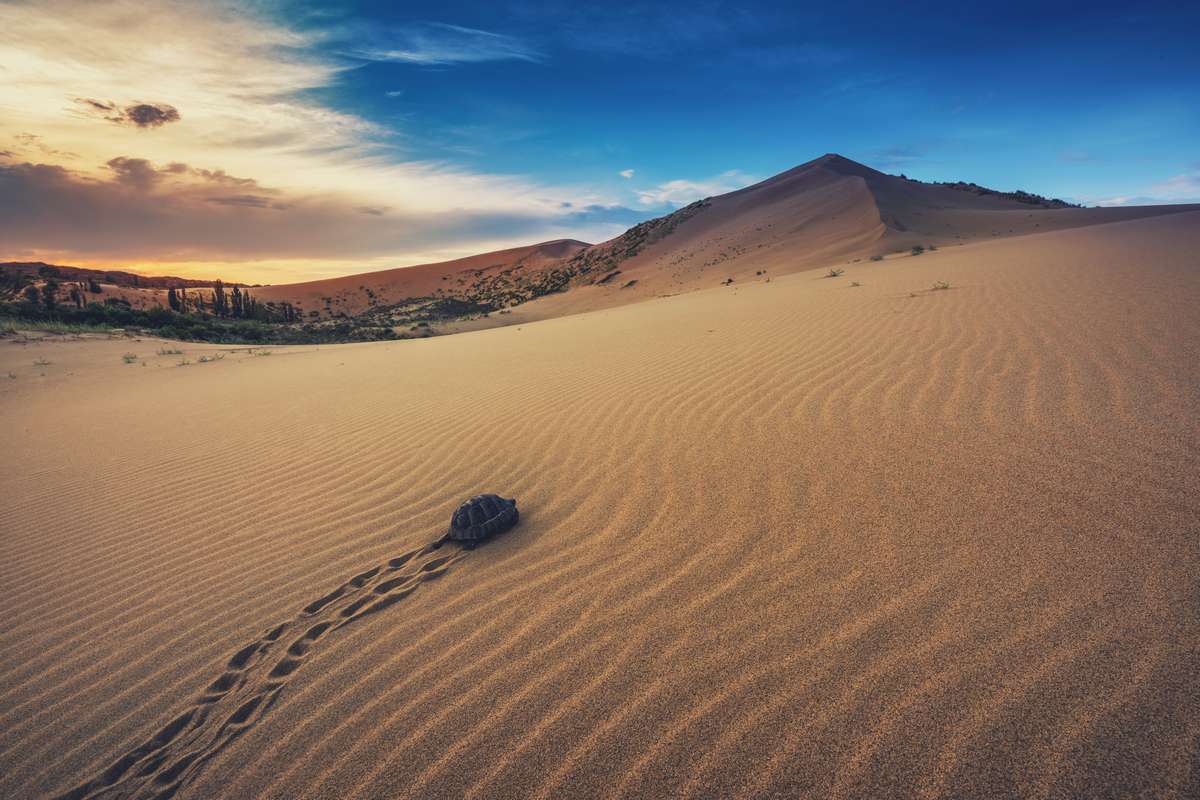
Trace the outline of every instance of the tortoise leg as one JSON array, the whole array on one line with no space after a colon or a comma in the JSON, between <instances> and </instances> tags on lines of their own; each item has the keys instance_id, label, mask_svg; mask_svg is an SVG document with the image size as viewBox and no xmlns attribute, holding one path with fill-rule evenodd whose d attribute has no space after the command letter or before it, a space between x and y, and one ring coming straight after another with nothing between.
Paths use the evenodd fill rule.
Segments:
<instances>
[{"instance_id":1,"label":"tortoise leg","mask_svg":"<svg viewBox=\"0 0 1200 800\"><path fill-rule=\"evenodd\" d=\"M477 547L477 540L467 540L463 542L463 550L473 550Z\"/></svg>"}]
</instances>

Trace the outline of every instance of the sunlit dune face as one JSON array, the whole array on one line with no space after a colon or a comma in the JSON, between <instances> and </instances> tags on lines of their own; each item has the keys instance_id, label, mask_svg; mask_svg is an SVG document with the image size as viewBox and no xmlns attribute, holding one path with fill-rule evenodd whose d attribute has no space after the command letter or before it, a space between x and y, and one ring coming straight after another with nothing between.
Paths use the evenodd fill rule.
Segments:
<instances>
[{"instance_id":1,"label":"sunlit dune face","mask_svg":"<svg viewBox=\"0 0 1200 800\"><path fill-rule=\"evenodd\" d=\"M349 272L366 262L415 263L432 254L455 255L579 231L578 224L566 227L573 211L606 201L602 197L540 186L520 178L471 174L443 165L405 160L395 142L397 132L301 97L302 92L334 85L348 65L318 54L319 37L223 4L158 3L150 14L143 3L97 3L64 1L0 6L0 241L5 242L0 257L112 264L226 263L233 278L287 280L285 263L306 263L302 278ZM609 224L596 237L616 232Z\"/></svg>"}]
</instances>

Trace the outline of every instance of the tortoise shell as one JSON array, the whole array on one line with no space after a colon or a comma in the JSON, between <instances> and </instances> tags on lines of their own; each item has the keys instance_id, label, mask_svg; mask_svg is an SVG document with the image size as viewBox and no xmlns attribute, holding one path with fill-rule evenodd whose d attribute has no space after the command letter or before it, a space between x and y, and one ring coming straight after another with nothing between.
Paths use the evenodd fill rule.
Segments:
<instances>
[{"instance_id":1,"label":"tortoise shell","mask_svg":"<svg viewBox=\"0 0 1200 800\"><path fill-rule=\"evenodd\" d=\"M480 494L464 502L453 514L447 535L448 539L474 544L478 541L503 532L511 528L517 523L519 516L515 499L505 499L493 494Z\"/></svg>"}]
</instances>

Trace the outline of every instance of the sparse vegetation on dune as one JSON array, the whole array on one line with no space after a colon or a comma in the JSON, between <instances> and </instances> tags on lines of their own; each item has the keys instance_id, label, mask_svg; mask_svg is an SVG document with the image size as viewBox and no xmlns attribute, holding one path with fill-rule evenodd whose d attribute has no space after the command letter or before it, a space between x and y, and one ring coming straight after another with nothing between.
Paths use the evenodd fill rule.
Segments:
<instances>
[{"instance_id":1,"label":"sparse vegetation on dune","mask_svg":"<svg viewBox=\"0 0 1200 800\"><path fill-rule=\"evenodd\" d=\"M951 288L950 283L943 281L937 281L932 285L932 290L946 290Z\"/></svg>"},{"instance_id":2,"label":"sparse vegetation on dune","mask_svg":"<svg viewBox=\"0 0 1200 800\"><path fill-rule=\"evenodd\" d=\"M844 274L844 269L830 269L825 277L831 278L835 278L840 276Z\"/></svg>"},{"instance_id":3,"label":"sparse vegetation on dune","mask_svg":"<svg viewBox=\"0 0 1200 800\"><path fill-rule=\"evenodd\" d=\"M22 330L64 334L111 333L118 330L137 329L162 338L220 343L253 343L298 344L385 340L398 338L392 327L370 318L348 319L323 324L301 323L293 315L290 321L218 317L202 312L178 312L162 307L135 309L118 304L89 304L83 308L60 305L52 308L26 301L0 303L0 333L11 334Z\"/></svg>"}]
</instances>

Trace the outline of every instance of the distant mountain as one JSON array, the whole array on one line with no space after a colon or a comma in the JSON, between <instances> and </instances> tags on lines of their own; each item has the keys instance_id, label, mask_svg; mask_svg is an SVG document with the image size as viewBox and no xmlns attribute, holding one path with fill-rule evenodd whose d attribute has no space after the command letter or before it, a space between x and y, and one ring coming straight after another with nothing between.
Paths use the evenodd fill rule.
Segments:
<instances>
[{"instance_id":1,"label":"distant mountain","mask_svg":"<svg viewBox=\"0 0 1200 800\"><path fill-rule=\"evenodd\" d=\"M165 289L174 288L211 288L216 284L216 280L190 279L168 276L147 276L120 270L106 270L47 264L43 262L0 262L0 274L12 276L22 276L33 280L52 278L61 281L86 281L91 280L123 288ZM250 285L243 283L228 283L224 285L231 287L235 285L243 287Z\"/></svg>"}]
</instances>

